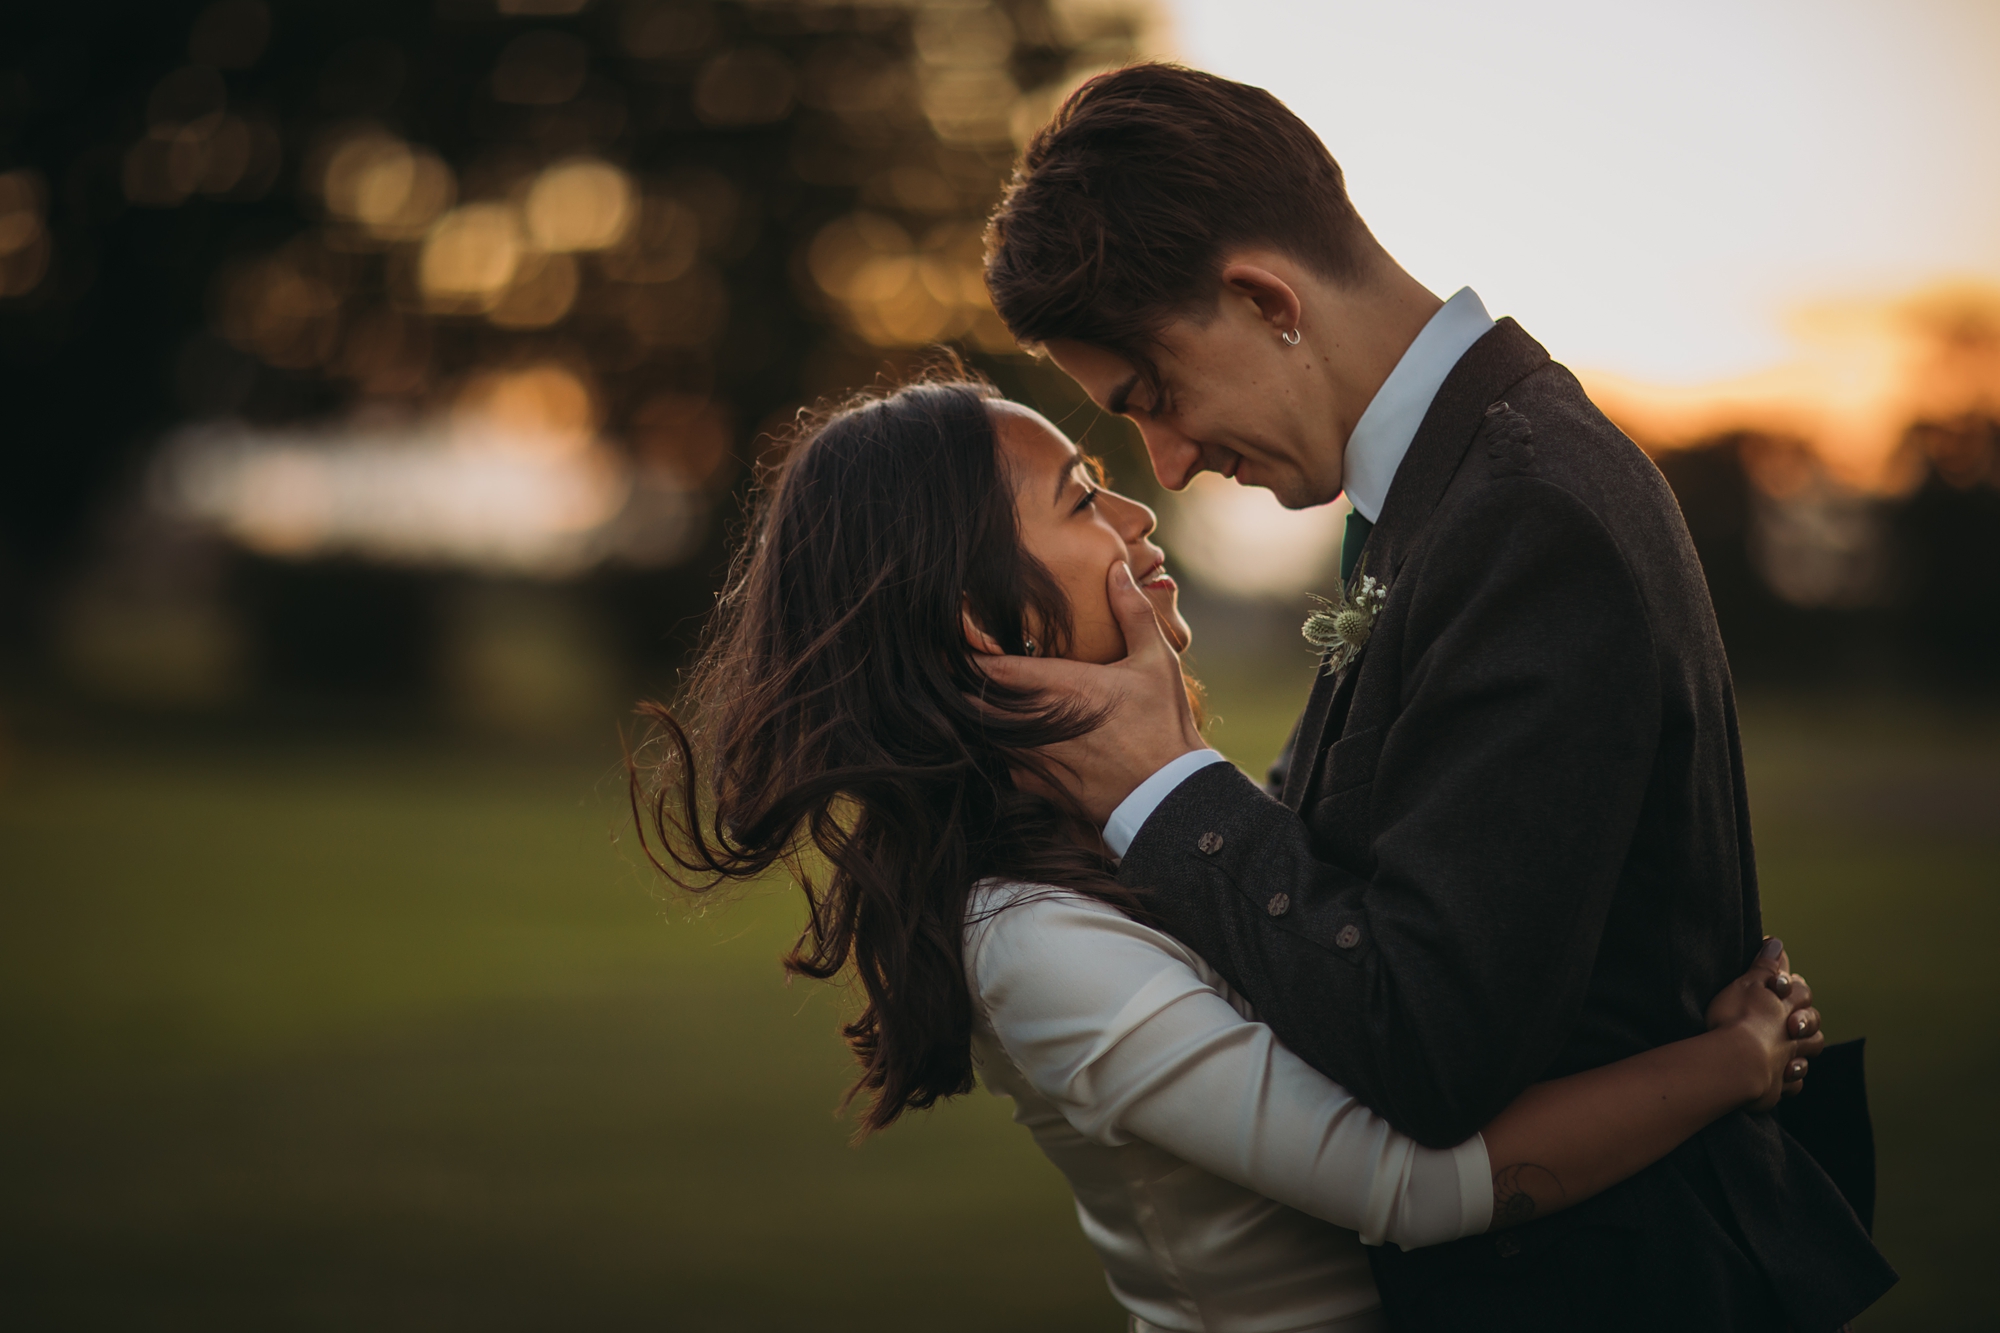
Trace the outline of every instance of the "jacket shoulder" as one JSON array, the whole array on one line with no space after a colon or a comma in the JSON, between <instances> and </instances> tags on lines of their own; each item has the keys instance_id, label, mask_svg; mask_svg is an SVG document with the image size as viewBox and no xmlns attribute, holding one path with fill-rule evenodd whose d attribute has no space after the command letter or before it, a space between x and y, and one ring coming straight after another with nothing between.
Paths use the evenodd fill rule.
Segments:
<instances>
[{"instance_id":1,"label":"jacket shoulder","mask_svg":"<svg viewBox=\"0 0 2000 1333\"><path fill-rule=\"evenodd\" d=\"M1700 641L1710 653L1721 652L1704 574L1674 493L1655 463L1592 402L1574 375L1559 363L1548 362L1509 388L1506 400L1489 408L1474 449L1459 477L1461 501L1494 489L1507 489L1511 478L1532 477L1560 490L1592 514L1604 528L1639 585L1651 615L1673 622L1677 636Z\"/></svg>"},{"instance_id":2,"label":"jacket shoulder","mask_svg":"<svg viewBox=\"0 0 2000 1333\"><path fill-rule=\"evenodd\" d=\"M1533 461L1537 473L1558 484L1591 476L1604 481L1621 480L1665 483L1647 455L1595 405L1572 373L1558 363L1549 362L1511 388L1504 401L1489 409L1489 420L1511 409L1521 420L1507 423L1517 429L1522 421L1534 435ZM1489 451L1489 461L1496 463L1515 454L1503 450L1499 455Z\"/></svg>"},{"instance_id":3,"label":"jacket shoulder","mask_svg":"<svg viewBox=\"0 0 2000 1333\"><path fill-rule=\"evenodd\" d=\"M1510 388L1505 400L1488 407L1467 471L1480 474L1468 481L1487 481L1516 476L1534 476L1567 492L1600 518L1624 546L1670 547L1677 559L1694 557L1675 495L1649 456L1596 407L1573 375L1559 363L1549 362Z\"/></svg>"}]
</instances>

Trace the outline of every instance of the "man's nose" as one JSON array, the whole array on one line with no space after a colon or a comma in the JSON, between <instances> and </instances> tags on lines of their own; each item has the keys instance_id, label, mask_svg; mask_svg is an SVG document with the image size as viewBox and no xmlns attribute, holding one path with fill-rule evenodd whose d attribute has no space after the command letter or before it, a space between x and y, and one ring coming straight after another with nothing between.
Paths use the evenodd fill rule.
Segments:
<instances>
[{"instance_id":1,"label":"man's nose","mask_svg":"<svg viewBox=\"0 0 2000 1333\"><path fill-rule=\"evenodd\" d=\"M1200 451L1194 444L1172 428L1158 422L1140 422L1140 432L1157 479L1168 491L1179 491L1185 488L1200 469L1201 459Z\"/></svg>"}]
</instances>

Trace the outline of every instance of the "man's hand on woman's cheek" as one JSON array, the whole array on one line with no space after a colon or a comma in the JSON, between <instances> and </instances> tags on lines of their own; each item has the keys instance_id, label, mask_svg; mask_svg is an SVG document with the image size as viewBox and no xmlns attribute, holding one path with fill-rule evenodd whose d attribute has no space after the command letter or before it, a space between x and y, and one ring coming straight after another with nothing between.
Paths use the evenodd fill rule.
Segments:
<instances>
[{"instance_id":1,"label":"man's hand on woman's cheek","mask_svg":"<svg viewBox=\"0 0 2000 1333\"><path fill-rule=\"evenodd\" d=\"M1172 760L1204 746L1188 705L1179 659L1162 632L1150 600L1137 588L1128 565L1120 560L1107 570L1110 604L1119 621L1128 649L1126 657L1108 666L1045 658L983 656L978 661L992 679L1009 687L1063 698L1104 719L1098 727L1076 740L1047 748L1052 770L1081 808L1101 825L1135 788Z\"/></svg>"}]
</instances>

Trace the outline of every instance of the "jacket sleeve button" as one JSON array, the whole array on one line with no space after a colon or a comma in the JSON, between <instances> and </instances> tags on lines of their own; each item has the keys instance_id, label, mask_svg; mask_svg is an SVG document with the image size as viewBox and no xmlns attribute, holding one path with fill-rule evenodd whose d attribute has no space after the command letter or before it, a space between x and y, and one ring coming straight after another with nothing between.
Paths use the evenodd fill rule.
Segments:
<instances>
[{"instance_id":1,"label":"jacket sleeve button","mask_svg":"<svg viewBox=\"0 0 2000 1333\"><path fill-rule=\"evenodd\" d=\"M1352 949L1360 942L1361 934L1359 927L1350 922L1339 929L1334 938L1336 945L1342 949Z\"/></svg>"},{"instance_id":2,"label":"jacket sleeve button","mask_svg":"<svg viewBox=\"0 0 2000 1333\"><path fill-rule=\"evenodd\" d=\"M1270 916L1275 917L1283 916L1289 909L1290 901L1288 894L1280 892L1273 895L1267 902L1267 911Z\"/></svg>"},{"instance_id":3,"label":"jacket sleeve button","mask_svg":"<svg viewBox=\"0 0 2000 1333\"><path fill-rule=\"evenodd\" d=\"M1219 851L1224 845L1224 837L1218 832L1211 830L1201 834L1197 841L1198 850L1205 855L1212 855Z\"/></svg>"}]
</instances>

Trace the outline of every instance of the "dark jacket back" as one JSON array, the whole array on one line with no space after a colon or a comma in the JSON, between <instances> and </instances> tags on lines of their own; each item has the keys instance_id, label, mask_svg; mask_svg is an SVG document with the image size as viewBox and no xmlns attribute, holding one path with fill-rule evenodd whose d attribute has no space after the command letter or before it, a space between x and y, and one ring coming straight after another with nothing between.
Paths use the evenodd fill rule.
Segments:
<instances>
[{"instance_id":1,"label":"dark jacket back","mask_svg":"<svg viewBox=\"0 0 2000 1333\"><path fill-rule=\"evenodd\" d=\"M1653 465L1516 324L1505 320L1469 351L1441 389L1397 474L1360 571L1386 581L1389 595L1356 662L1318 680L1271 799L1224 765L1195 775L1142 828L1120 870L1170 926L1245 992L1285 1042L1418 1139L1438 1147L1466 1139L1532 1082L1595 1066L1702 1031L1707 1001L1743 969L1761 940L1755 870L1730 677L1699 564L1670 490ZM1376 1268L1390 1310L1408 1327L1508 1326L1505 1309L1539 1311L1523 1328L1617 1319L1638 1327L1767 1327L1778 1305L1799 1328L1837 1327L1894 1281L1838 1192L1768 1116L1733 1115L1627 1185L1531 1226L1407 1255L1387 1249Z\"/></svg>"}]
</instances>

